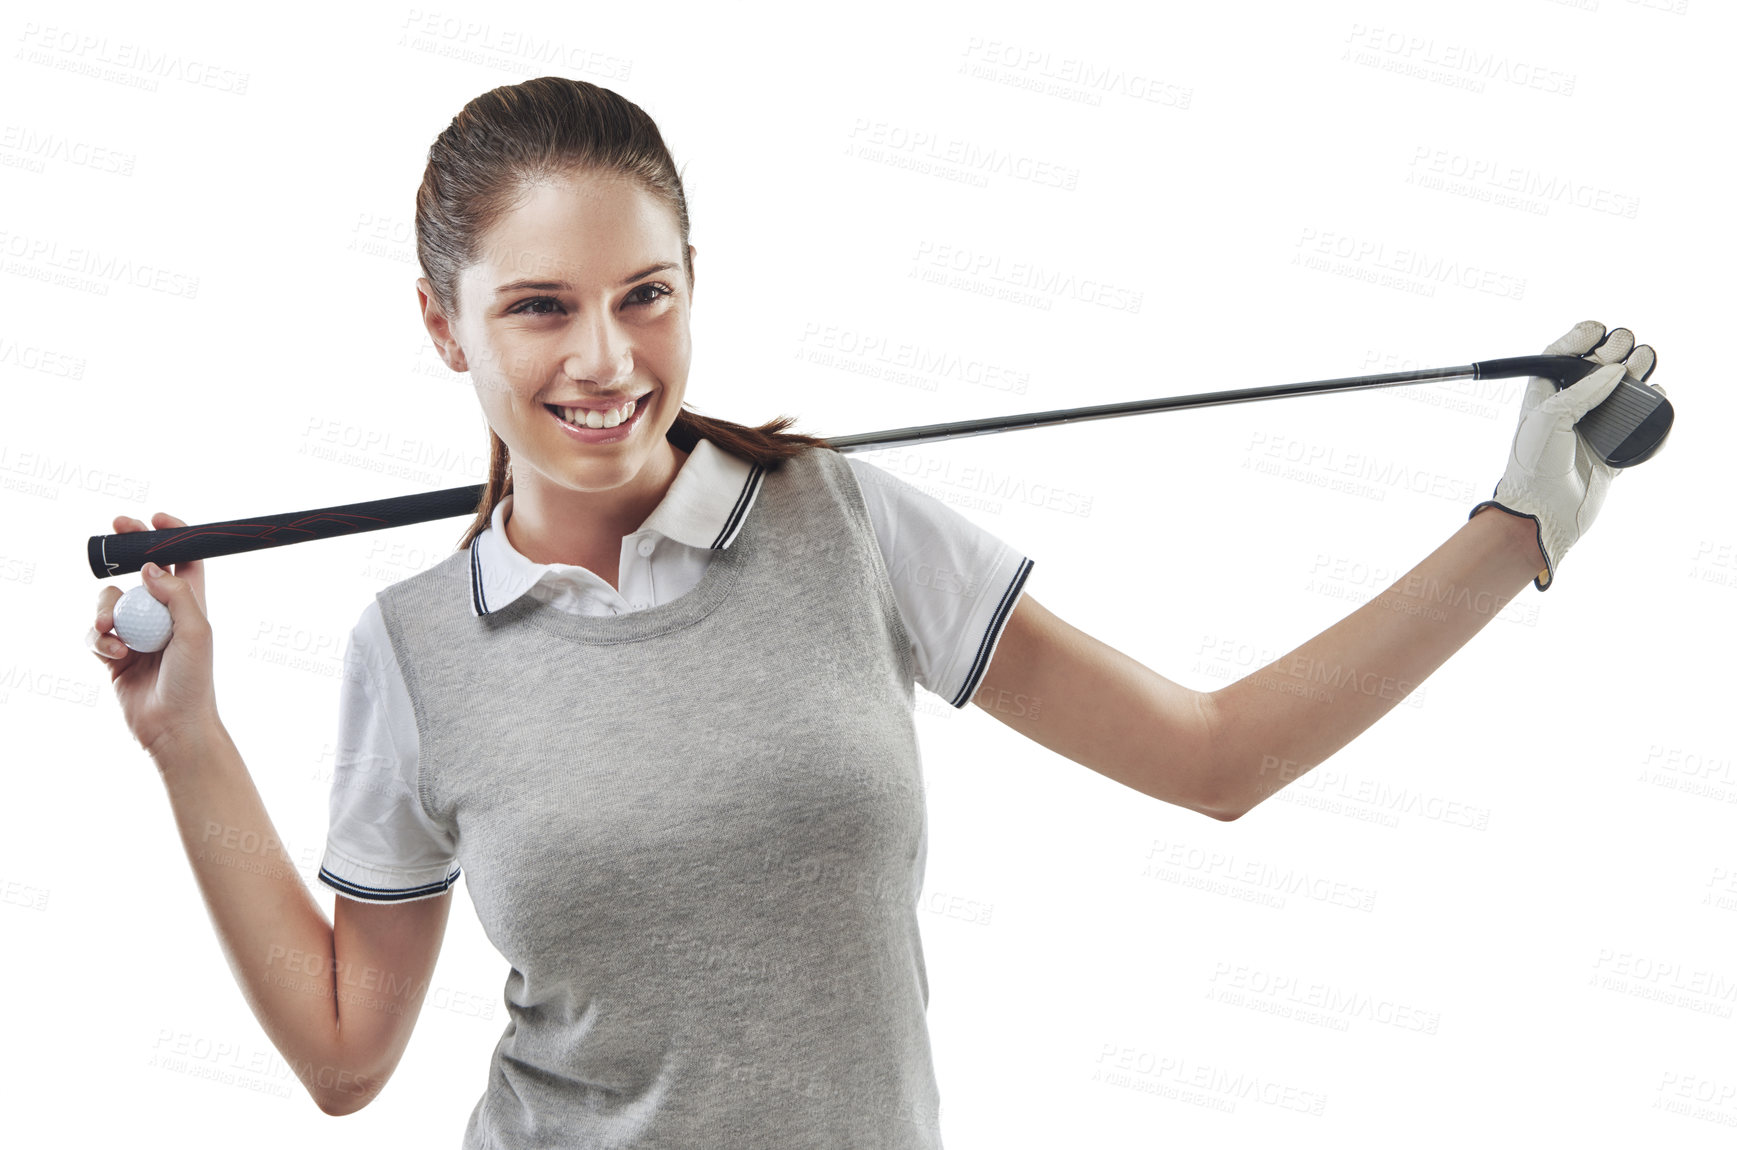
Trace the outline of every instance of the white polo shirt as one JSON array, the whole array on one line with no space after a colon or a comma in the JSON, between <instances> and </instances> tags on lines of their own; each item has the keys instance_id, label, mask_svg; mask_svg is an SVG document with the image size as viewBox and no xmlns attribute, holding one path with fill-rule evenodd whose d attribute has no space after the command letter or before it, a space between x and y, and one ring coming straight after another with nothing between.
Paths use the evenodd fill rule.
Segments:
<instances>
[{"instance_id":1,"label":"white polo shirt","mask_svg":"<svg viewBox=\"0 0 1737 1150\"><path fill-rule=\"evenodd\" d=\"M350 636L342 681L328 839L319 879L345 895L367 901L405 901L438 895L458 878L455 841L428 818L420 802L417 779L418 737L415 716L376 600L370 600ZM912 649L916 683L962 709L977 688L1033 565L1032 560L903 479L854 456L845 456L861 489ZM534 563L513 549L505 531L513 496L502 499L471 547L471 613L478 616L499 610L526 594L578 615L626 614L676 599L698 585L712 556L733 543L758 494L765 470L701 437L646 523L622 539L617 588L584 566Z\"/></svg>"}]
</instances>

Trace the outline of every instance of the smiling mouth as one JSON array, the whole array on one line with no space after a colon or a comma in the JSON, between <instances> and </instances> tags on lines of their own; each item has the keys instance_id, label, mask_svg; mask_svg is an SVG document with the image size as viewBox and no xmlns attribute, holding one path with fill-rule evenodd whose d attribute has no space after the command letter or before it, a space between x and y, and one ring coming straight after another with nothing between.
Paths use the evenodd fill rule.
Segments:
<instances>
[{"instance_id":1,"label":"smiling mouth","mask_svg":"<svg viewBox=\"0 0 1737 1150\"><path fill-rule=\"evenodd\" d=\"M565 433L585 441L599 443L610 443L627 438L644 416L657 390L654 386L652 390L623 403L608 412L595 412L552 404L542 405L554 418L563 424ZM599 421L594 427L589 420L594 414Z\"/></svg>"},{"instance_id":2,"label":"smiling mouth","mask_svg":"<svg viewBox=\"0 0 1737 1150\"><path fill-rule=\"evenodd\" d=\"M595 430L611 428L630 422L650 393L646 393L636 399L627 400L616 408L606 411L578 408L569 408L548 404L544 405L552 414L575 427Z\"/></svg>"}]
</instances>

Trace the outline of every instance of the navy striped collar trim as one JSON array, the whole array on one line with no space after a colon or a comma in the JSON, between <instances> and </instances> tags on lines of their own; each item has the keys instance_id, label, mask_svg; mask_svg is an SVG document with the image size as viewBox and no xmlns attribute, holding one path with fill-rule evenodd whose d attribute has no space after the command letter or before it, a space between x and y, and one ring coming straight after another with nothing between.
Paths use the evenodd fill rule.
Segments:
<instances>
[{"instance_id":1,"label":"navy striped collar trim","mask_svg":"<svg viewBox=\"0 0 1737 1150\"><path fill-rule=\"evenodd\" d=\"M699 439L664 498L641 528L692 547L726 550L739 535L762 487L766 467L729 453L704 438ZM540 580L550 565L534 564L512 551L506 540L504 525L508 506L506 499L494 509L490 526L478 534L469 549L473 616L486 616L513 603Z\"/></svg>"}]
</instances>

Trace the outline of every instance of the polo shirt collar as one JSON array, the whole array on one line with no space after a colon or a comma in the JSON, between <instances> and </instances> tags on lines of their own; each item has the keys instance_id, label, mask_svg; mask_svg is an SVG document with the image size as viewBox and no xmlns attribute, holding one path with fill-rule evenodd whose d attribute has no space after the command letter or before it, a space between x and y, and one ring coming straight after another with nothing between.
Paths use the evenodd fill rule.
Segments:
<instances>
[{"instance_id":1,"label":"polo shirt collar","mask_svg":"<svg viewBox=\"0 0 1737 1150\"><path fill-rule=\"evenodd\" d=\"M721 550L728 548L737 537L761 487L766 468L728 452L701 436L660 502L640 528L694 548ZM517 552L508 541L505 526L513 497L511 493L495 505L489 525L473 541L469 549L473 616L487 615L506 607L535 586L548 572L572 569L568 564L537 564Z\"/></svg>"}]
</instances>

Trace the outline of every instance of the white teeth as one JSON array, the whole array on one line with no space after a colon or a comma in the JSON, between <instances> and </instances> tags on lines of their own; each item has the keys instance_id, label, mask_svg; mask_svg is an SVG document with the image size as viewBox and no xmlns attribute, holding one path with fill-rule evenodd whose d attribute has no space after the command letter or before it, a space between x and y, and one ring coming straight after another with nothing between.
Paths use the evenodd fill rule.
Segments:
<instances>
[{"instance_id":1,"label":"white teeth","mask_svg":"<svg viewBox=\"0 0 1737 1150\"><path fill-rule=\"evenodd\" d=\"M559 408L563 418L576 426L582 426L594 429L613 428L630 419L636 410L636 400L629 400L618 409L606 413L590 410L571 408Z\"/></svg>"}]
</instances>

